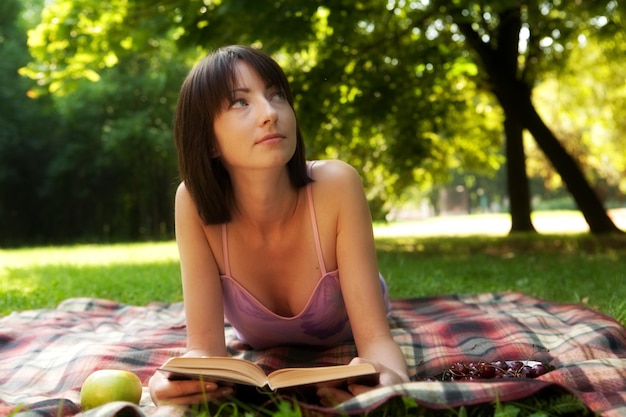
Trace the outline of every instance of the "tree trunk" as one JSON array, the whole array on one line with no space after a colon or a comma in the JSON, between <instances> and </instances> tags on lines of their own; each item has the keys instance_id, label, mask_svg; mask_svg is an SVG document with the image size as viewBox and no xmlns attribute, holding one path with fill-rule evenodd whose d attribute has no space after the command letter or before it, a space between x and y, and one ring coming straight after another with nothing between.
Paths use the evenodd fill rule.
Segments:
<instances>
[{"instance_id":1,"label":"tree trunk","mask_svg":"<svg viewBox=\"0 0 626 417\"><path fill-rule=\"evenodd\" d=\"M472 47L480 59L492 89L505 114L505 154L507 161L507 185L510 202L511 228L509 233L520 232L535 232L531 219L531 202L526 166L526 162L523 141L523 131L524 127L518 107L518 95L529 94L527 89L521 88L517 80L517 63L518 55L517 48L513 49L512 45L518 45L521 22L519 9L512 8L502 13L500 26L497 34L498 38L498 49L493 49L486 44L472 27L470 23L465 22L461 14L458 18L458 25L465 37L468 45Z\"/></svg>"},{"instance_id":2,"label":"tree trunk","mask_svg":"<svg viewBox=\"0 0 626 417\"><path fill-rule=\"evenodd\" d=\"M535 139L537 143L561 177L586 220L592 234L621 232L611 220L598 197L588 183L578 165L556 138L537 113L531 99L531 86L518 78L517 68L519 33L521 25L521 12L519 8L512 8L501 13L500 25L497 35L496 49L492 49L474 30L471 25L460 18L458 25L468 43L477 53L482 63L493 91L504 111L506 116L505 128L507 137L507 162L514 165L508 170L509 195L511 199L511 213L514 224L511 231L518 227L522 230L527 230L530 222L530 207L526 210L518 205L513 213L513 199L520 205L519 200L525 197L530 205L527 179L525 169L523 145L519 137L523 128L528 129ZM526 192L526 196L521 195Z\"/></svg>"},{"instance_id":3,"label":"tree trunk","mask_svg":"<svg viewBox=\"0 0 626 417\"><path fill-rule=\"evenodd\" d=\"M505 145L505 152L507 163L507 185L510 202L511 228L509 233L520 232L534 232L535 230L531 220L531 213L530 194L526 168L526 162L523 141L523 127L517 114L506 114L504 124L506 136Z\"/></svg>"},{"instance_id":4,"label":"tree trunk","mask_svg":"<svg viewBox=\"0 0 626 417\"><path fill-rule=\"evenodd\" d=\"M549 159L568 189L589 226L591 233L597 234L622 232L614 223L608 215L600 199L586 179L583 173L573 158L565 149L539 116L530 98L519 103L524 125L530 132L541 149Z\"/></svg>"}]
</instances>

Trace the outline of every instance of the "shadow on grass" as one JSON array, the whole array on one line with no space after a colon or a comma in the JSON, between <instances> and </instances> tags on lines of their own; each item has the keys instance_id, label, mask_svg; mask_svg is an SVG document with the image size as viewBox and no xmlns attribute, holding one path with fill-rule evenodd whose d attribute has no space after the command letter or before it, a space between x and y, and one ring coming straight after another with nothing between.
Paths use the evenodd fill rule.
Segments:
<instances>
[{"instance_id":1,"label":"shadow on grass","mask_svg":"<svg viewBox=\"0 0 626 417\"><path fill-rule=\"evenodd\" d=\"M379 267L382 273L387 279L391 296L395 298L405 298L455 294L472 294L514 291L556 302L581 304L615 318L626 325L626 288L623 284L626 279L626 236L602 236L580 235L554 236L518 235L507 237L421 237L415 238L377 239Z\"/></svg>"},{"instance_id":2,"label":"shadow on grass","mask_svg":"<svg viewBox=\"0 0 626 417\"><path fill-rule=\"evenodd\" d=\"M383 252L419 252L425 254L439 255L450 254L463 254L467 255L482 254L507 257L512 253L517 254L550 253L555 255L577 253L583 254L616 253L626 254L626 235L593 235L589 234L571 235L538 235L529 233L502 237L484 236L454 237L414 237L380 238L376 239L378 249Z\"/></svg>"}]
</instances>

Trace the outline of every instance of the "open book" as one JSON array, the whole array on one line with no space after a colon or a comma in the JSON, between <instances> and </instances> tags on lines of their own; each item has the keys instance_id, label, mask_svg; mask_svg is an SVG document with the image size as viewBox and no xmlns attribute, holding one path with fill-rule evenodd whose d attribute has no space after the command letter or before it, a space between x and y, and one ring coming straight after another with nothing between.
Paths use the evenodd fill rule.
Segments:
<instances>
[{"instance_id":1,"label":"open book","mask_svg":"<svg viewBox=\"0 0 626 417\"><path fill-rule=\"evenodd\" d=\"M317 367L280 369L266 375L262 368L247 360L231 357L175 357L168 360L159 370L166 373L170 379L201 378L205 380L247 385L262 388L266 387L273 391L285 388L294 388L300 386L324 383L339 385L343 383L368 385L372 386L378 384L378 374L372 365L368 363L349 365L340 365Z\"/></svg>"}]
</instances>

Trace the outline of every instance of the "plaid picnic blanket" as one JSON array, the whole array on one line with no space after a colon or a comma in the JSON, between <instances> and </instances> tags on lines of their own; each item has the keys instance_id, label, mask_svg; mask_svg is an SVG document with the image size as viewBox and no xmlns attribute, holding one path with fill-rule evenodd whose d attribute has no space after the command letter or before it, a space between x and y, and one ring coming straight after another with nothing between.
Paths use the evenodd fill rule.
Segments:
<instances>
[{"instance_id":1,"label":"plaid picnic blanket","mask_svg":"<svg viewBox=\"0 0 626 417\"><path fill-rule=\"evenodd\" d=\"M391 387L383 387L358 396L331 409L308 405L313 409L330 414L362 414L397 396L410 397L423 406L438 409L496 401L506 401L524 398L548 387L559 387L578 397L593 411L606 417L626 415L626 329L614 320L579 305L557 304L518 293L475 294L393 300L390 320L394 337L404 351L410 370L412 382ZM170 304L152 303L146 306L131 306L101 299L73 298L62 302L56 309L19 312L0 318L0 415L31 416L64 416L81 414L79 392L83 382L93 370L108 368L126 369L135 372L145 384L156 368L168 358L183 353L185 341L185 321L182 303ZM457 361L491 361L498 360L536 360L555 366L554 370L536 379L517 379L465 382L424 381L425 377L438 374ZM354 345L348 344L325 350L283 347L254 352L235 339L232 328L226 326L229 353L257 362L268 371L286 366L345 363L355 355ZM90 416L183 416L183 407L155 407L145 387L140 408L124 403L112 403L83 413Z\"/></svg>"}]
</instances>

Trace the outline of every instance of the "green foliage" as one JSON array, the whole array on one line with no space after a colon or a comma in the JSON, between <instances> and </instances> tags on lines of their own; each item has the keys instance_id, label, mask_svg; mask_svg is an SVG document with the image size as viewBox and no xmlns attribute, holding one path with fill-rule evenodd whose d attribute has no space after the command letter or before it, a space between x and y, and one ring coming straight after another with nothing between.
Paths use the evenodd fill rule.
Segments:
<instances>
[{"instance_id":1,"label":"green foliage","mask_svg":"<svg viewBox=\"0 0 626 417\"><path fill-rule=\"evenodd\" d=\"M39 51L49 57L58 52L58 58L21 69L38 82L18 76L18 69L29 61L25 30L20 26L19 9L1 14L14 24L14 32L5 37L12 42L0 42L0 48L6 48L5 61L10 76L0 78L1 94L8 94L0 103L0 162L0 244L17 245L27 242L56 242L167 239L173 235L173 196L177 181L176 157L171 136L173 112L180 83L197 53L178 53L170 33L160 31L162 20L149 18L139 22L147 38L139 36L115 44L115 65L104 65L96 69L98 82L92 82L77 69L88 64L89 60L67 63L58 43L45 41L67 35L79 44L76 50L86 47L98 36L98 30L114 27L119 20L116 9L92 5L53 2L43 12L41 25L30 34L32 51L37 55L36 39L41 38ZM71 82L63 87L45 74L57 74L64 65L76 74L60 77ZM43 87L55 89L57 95L42 94ZM10 0L1 4L3 8L19 3ZM59 25L60 33L50 33L53 25ZM89 36L79 33L91 27ZM9 47L21 54L8 54ZM84 10L71 8L84 5ZM6 104L11 110L1 110ZM103 40L97 47L107 44Z\"/></svg>"},{"instance_id":2,"label":"green foliage","mask_svg":"<svg viewBox=\"0 0 626 417\"><path fill-rule=\"evenodd\" d=\"M36 218L42 206L39 196L41 179L45 174L45 167L53 148L47 140L56 130L58 125L51 111L50 100L33 101L28 92L35 82L19 76L18 69L30 60L26 43L26 31L24 22L20 18L20 2L16 0L5 0L0 5L0 92L0 242L12 242L15 235L26 235L35 234L40 225Z\"/></svg>"},{"instance_id":3,"label":"green foliage","mask_svg":"<svg viewBox=\"0 0 626 417\"><path fill-rule=\"evenodd\" d=\"M493 80L486 76L479 57L460 28L467 23L485 45L495 48L507 13L520 7L521 29L515 50L518 79L533 87L557 78L565 85L586 86L562 103L567 110L597 108L597 114L563 113L555 131L572 136L569 148L604 192L608 188L616 202L623 196L624 161L623 126L619 111L623 105L623 88L595 88L623 81L623 2L608 1L590 2L449 1L414 2L369 0L325 2L317 0L136 1L115 0L104 4L88 0L8 0L1 3L0 126L0 243L5 244L167 238L172 236L172 195L176 183L175 160L170 131L177 91L186 72L205 51L229 43L253 44L271 53L286 69L294 87L297 109L311 158L336 157L350 162L361 171L374 217L381 220L402 197L407 186L423 195L456 178L490 178L502 168L503 114L493 95ZM586 130L590 123L603 129L602 136ZM551 175L545 163L533 172ZM576 100L587 100L579 106L569 105Z\"/></svg>"},{"instance_id":4,"label":"green foliage","mask_svg":"<svg viewBox=\"0 0 626 417\"><path fill-rule=\"evenodd\" d=\"M419 405L413 398L403 397L394 397L375 409L362 415L364 417L484 417L488 416L501 417L551 417L588 415L589 411L579 399L571 395L556 391L550 391L549 394L539 394L515 401L490 403L439 410L430 409ZM199 405L190 415L196 417L234 417L258 415L276 417L301 417L311 415L295 402L285 398L274 398L269 405L259 406L247 404L235 399L219 405Z\"/></svg>"},{"instance_id":5,"label":"green foliage","mask_svg":"<svg viewBox=\"0 0 626 417\"><path fill-rule=\"evenodd\" d=\"M54 211L59 217L55 223L57 229L50 233L56 236L63 236L62 230L71 230L75 221L83 226L82 234L77 236L86 240L95 235L108 240L158 238L169 238L172 233L172 202L177 176L175 151L171 135L172 110L175 105L177 86L187 70L175 62L164 63L159 60L168 49L164 42L161 54L152 56L145 52L124 57L119 65L102 73L102 82L94 84L83 80L77 83L74 90L55 99L65 124L55 160L50 164L45 190L46 195L53 201L55 195L72 194L72 204L64 210ZM65 201L56 198L56 203L67 205Z\"/></svg>"},{"instance_id":6,"label":"green foliage","mask_svg":"<svg viewBox=\"0 0 626 417\"><path fill-rule=\"evenodd\" d=\"M521 400L504 403L497 402L495 405L494 417L547 417L589 415L589 411L584 405L581 400L574 396L567 394L560 394L552 392L550 396L540 394Z\"/></svg>"},{"instance_id":7,"label":"green foliage","mask_svg":"<svg viewBox=\"0 0 626 417\"><path fill-rule=\"evenodd\" d=\"M124 27L125 19L130 7L126 0L115 0L104 3L88 0L50 1L43 10L41 22L29 35L29 46L36 60L23 69L24 74L32 78L37 79L53 93L63 93L69 90L67 85L84 78L94 82L100 80L102 70L113 67L119 63L120 55L126 55L131 51L137 51L137 41L145 38L135 39L127 34ZM153 22L158 20L158 13L152 19L135 19L140 29L152 31L154 38L162 36ZM143 44L140 49L145 50L156 45ZM147 21L150 29L144 26Z\"/></svg>"},{"instance_id":8,"label":"green foliage","mask_svg":"<svg viewBox=\"0 0 626 417\"><path fill-rule=\"evenodd\" d=\"M419 405L412 397L394 397L370 412L364 413L361 417L488 417L578 417L592 414L579 399L571 395L551 390L548 394L538 394L520 400L502 403L497 401L493 404L481 404L441 410L430 409ZM248 404L234 398L219 404L201 404L190 407L186 414L191 417L249 417L256 416L279 417L303 417L313 415L307 410L302 409L297 402L284 398L272 398L271 403L261 406ZM19 405L9 416L17 415L21 410Z\"/></svg>"},{"instance_id":9,"label":"green foliage","mask_svg":"<svg viewBox=\"0 0 626 417\"><path fill-rule=\"evenodd\" d=\"M558 78L546 80L536 90L536 98L537 106L561 139L571 154L575 155L603 199L615 198L616 191L626 192L626 178L623 174L626 170L626 122L615 112L620 112L626 104L626 69L617 54L626 52L626 45L624 33L616 33L611 39L581 38L581 46L571 52L571 60L561 68ZM562 184L559 176L530 142L528 147L532 156L530 167L531 174L543 177L545 189L550 190L561 188ZM593 68L593 77L586 71L581 71L580 68Z\"/></svg>"},{"instance_id":10,"label":"green foliage","mask_svg":"<svg viewBox=\"0 0 626 417\"><path fill-rule=\"evenodd\" d=\"M25 71L32 77L36 76L53 91L64 92L72 89L76 75L96 80L105 68L117 63L126 43L119 28L132 28L126 37L132 39L153 37L155 28L168 28L167 32L182 47L209 49L226 43L255 44L274 54L290 73L296 95L300 121L308 139L311 157L339 157L347 160L362 171L370 200L381 208L374 213L383 215L400 190L415 181L414 175L429 184L447 177L450 166L463 166L467 169L494 171L502 161L496 156L501 140L496 123L484 123L481 118L466 117L476 108L489 109L489 98L476 93L476 66L458 43L442 35L432 40L418 28L418 12L405 6L366 1L350 6L341 3L250 1L163 3L151 9L145 1L94 9L88 0L74 2L58 0L49 5L42 22L31 35L31 49L37 60ZM155 24L143 23L149 10L156 12L150 15ZM468 141L468 132L480 133Z\"/></svg>"}]
</instances>

